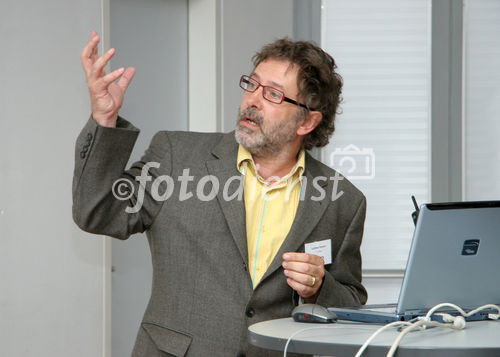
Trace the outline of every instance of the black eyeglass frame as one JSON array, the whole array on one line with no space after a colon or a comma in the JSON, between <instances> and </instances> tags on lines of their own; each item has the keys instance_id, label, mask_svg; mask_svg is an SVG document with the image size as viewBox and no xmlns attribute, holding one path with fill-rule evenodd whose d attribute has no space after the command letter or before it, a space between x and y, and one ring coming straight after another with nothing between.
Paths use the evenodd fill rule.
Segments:
<instances>
[{"instance_id":1,"label":"black eyeglass frame","mask_svg":"<svg viewBox=\"0 0 500 357\"><path fill-rule=\"evenodd\" d=\"M315 109L311 108L304 104L298 102L290 98L285 96L284 92L274 87L261 84L261 83L247 75L242 75L240 78L239 86L244 90L251 93L257 91L259 87L263 88L262 94L263 98L271 102L276 104L280 104L284 101L301 107L309 111L315 111ZM266 88L269 88L280 93L281 95L281 99L279 102L271 100L265 97L265 92ZM254 90L250 90L242 85L243 81L251 82L255 82L257 85Z\"/></svg>"}]
</instances>

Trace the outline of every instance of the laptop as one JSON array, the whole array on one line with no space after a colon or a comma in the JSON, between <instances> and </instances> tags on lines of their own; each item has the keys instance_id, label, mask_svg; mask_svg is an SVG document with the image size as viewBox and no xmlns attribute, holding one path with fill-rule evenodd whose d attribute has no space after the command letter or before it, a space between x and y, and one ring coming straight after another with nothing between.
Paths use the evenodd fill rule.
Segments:
<instances>
[{"instance_id":1,"label":"laptop","mask_svg":"<svg viewBox=\"0 0 500 357\"><path fill-rule=\"evenodd\" d=\"M426 314L429 309L440 303L447 302L453 303L468 311L486 304L500 304L500 201L479 201L474 202L440 203L422 205L419 212L405 273L397 304L369 305L351 308L328 308L343 320L376 323L388 323L394 321L407 321ZM488 313L497 312L492 310L484 310L466 319L470 321L487 319ZM453 309L445 312L457 314Z\"/></svg>"}]
</instances>

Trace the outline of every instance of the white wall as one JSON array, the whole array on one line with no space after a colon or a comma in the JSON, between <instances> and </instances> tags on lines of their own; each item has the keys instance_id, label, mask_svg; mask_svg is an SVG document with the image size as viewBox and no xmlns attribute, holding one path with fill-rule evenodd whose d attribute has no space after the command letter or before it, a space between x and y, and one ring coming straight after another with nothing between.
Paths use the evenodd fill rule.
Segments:
<instances>
[{"instance_id":1,"label":"white wall","mask_svg":"<svg viewBox=\"0 0 500 357\"><path fill-rule=\"evenodd\" d=\"M1 1L0 6L0 52L0 252L0 355L5 356L104 356L107 348L104 318L105 314L104 304L106 291L104 287L105 242L101 237L90 238L78 229L71 219L71 187L75 138L89 116L88 94L78 55L94 28L102 33L103 0L72 1L49 0L45 1Z\"/></svg>"},{"instance_id":2,"label":"white wall","mask_svg":"<svg viewBox=\"0 0 500 357\"><path fill-rule=\"evenodd\" d=\"M112 68L131 66L136 67L136 74L128 89L120 114L141 130L130 159L130 163L140 159L157 130L186 130L188 123L188 3L184 0L149 0L145 1L129 0L110 0L110 44L117 51L111 62ZM137 234L125 241L112 239L112 300L112 356L119 357L130 356L145 309L151 294L152 272L151 256L146 234Z\"/></svg>"},{"instance_id":3,"label":"white wall","mask_svg":"<svg viewBox=\"0 0 500 357\"><path fill-rule=\"evenodd\" d=\"M223 0L222 15L222 26L221 30L222 46L221 62L222 70L222 110L221 114L222 120L221 130L226 132L234 129L236 124L237 110L241 102L243 91L238 87L239 79L242 74L249 74L253 68L251 58L262 46L285 36L293 38L293 1L287 0L254 0L250 1L244 0Z\"/></svg>"},{"instance_id":4,"label":"white wall","mask_svg":"<svg viewBox=\"0 0 500 357\"><path fill-rule=\"evenodd\" d=\"M241 102L242 92L238 85L241 74L248 74L253 68L250 57L264 45L284 36L293 37L293 0L255 0L251 1L241 0L189 0L189 131L219 131L228 132L235 128L237 110Z\"/></svg>"}]
</instances>

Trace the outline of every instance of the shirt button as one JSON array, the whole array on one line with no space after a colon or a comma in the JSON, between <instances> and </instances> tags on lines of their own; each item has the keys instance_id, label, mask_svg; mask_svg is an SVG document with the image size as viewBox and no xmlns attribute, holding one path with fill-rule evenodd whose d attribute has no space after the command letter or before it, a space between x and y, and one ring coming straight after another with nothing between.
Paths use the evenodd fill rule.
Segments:
<instances>
[{"instance_id":1,"label":"shirt button","mask_svg":"<svg viewBox=\"0 0 500 357\"><path fill-rule=\"evenodd\" d=\"M255 311L252 307L248 307L246 310L246 316L251 318L252 317L255 315Z\"/></svg>"}]
</instances>

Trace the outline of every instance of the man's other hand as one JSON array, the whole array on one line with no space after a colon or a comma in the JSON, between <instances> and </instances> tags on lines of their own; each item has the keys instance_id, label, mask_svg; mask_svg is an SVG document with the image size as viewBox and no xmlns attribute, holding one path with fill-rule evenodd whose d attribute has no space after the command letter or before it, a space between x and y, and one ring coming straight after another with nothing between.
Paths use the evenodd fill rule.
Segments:
<instances>
[{"instance_id":1,"label":"man's other hand","mask_svg":"<svg viewBox=\"0 0 500 357\"><path fill-rule=\"evenodd\" d=\"M309 302L315 302L319 288L320 288L325 274L324 267L324 259L316 255L305 253L288 252L283 254L283 261L282 265L284 269L284 273L287 278L288 285L298 293L302 298L314 300Z\"/></svg>"},{"instance_id":2,"label":"man's other hand","mask_svg":"<svg viewBox=\"0 0 500 357\"><path fill-rule=\"evenodd\" d=\"M113 47L100 57L98 57L98 46L100 39L96 32L92 31L90 40L84 48L81 54L81 60L90 94L92 109L92 116L101 126L115 127L119 110L122 106L125 93L135 73L133 66L126 69L120 68L108 74L105 72L104 68L115 53L115 49ZM119 82L115 82L118 78Z\"/></svg>"}]
</instances>

